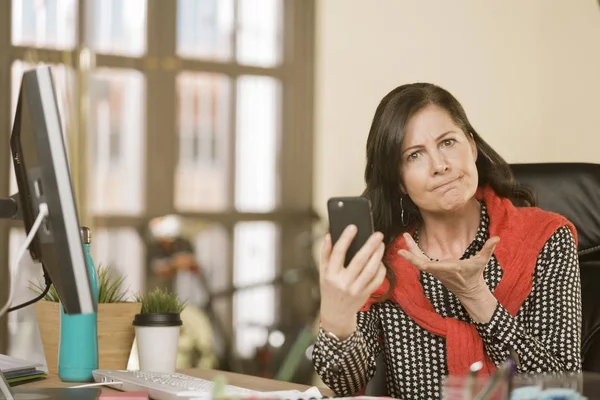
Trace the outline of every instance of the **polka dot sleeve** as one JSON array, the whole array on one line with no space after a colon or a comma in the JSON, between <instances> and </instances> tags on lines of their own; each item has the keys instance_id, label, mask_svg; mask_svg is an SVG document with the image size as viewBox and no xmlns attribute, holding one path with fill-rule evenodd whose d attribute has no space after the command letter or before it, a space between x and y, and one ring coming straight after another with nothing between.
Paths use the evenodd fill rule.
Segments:
<instances>
[{"instance_id":1,"label":"polka dot sleeve","mask_svg":"<svg viewBox=\"0 0 600 400\"><path fill-rule=\"evenodd\" d=\"M325 384L339 396L351 396L363 390L375 372L375 360L381 349L379 340L381 332L378 316L372 308L371 310L364 312L359 312L357 316L357 331L347 339L338 341L326 335L324 331L320 329L312 354L312 358L315 369Z\"/></svg>"},{"instance_id":2,"label":"polka dot sleeve","mask_svg":"<svg viewBox=\"0 0 600 400\"><path fill-rule=\"evenodd\" d=\"M499 365L511 355L516 358L519 372L543 373L564 371L575 372L581 371L580 347L581 343L580 329L581 325L581 294L579 264L573 235L567 227L560 227L548 241L538 257L532 292L519 312L520 323L514 318L499 304L489 323L475 324L484 343L487 353L495 364Z\"/></svg>"}]
</instances>

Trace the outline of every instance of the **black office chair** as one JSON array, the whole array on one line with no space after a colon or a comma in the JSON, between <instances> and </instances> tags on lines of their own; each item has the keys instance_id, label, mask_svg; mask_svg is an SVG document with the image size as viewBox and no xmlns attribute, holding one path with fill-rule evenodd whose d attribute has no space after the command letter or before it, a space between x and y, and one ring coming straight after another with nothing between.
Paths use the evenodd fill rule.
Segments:
<instances>
[{"instance_id":1,"label":"black office chair","mask_svg":"<svg viewBox=\"0 0 600 400\"><path fill-rule=\"evenodd\" d=\"M587 372L600 372L600 165L581 163L542 163L538 164L512 164L512 169L517 181L527 185L535 191L539 208L563 215L574 224L578 233L578 249L582 287L583 322L582 329L582 350L583 370ZM385 376L385 360L382 352L377 360L377 372L366 388L366 395L381 396L387 395Z\"/></svg>"},{"instance_id":2,"label":"black office chair","mask_svg":"<svg viewBox=\"0 0 600 400\"><path fill-rule=\"evenodd\" d=\"M518 181L531 187L536 193L539 207L563 215L575 225L578 235L578 250L582 287L583 322L582 327L582 349L583 371L600 372L600 165L581 163L542 163L540 164L515 164L511 166Z\"/></svg>"}]
</instances>

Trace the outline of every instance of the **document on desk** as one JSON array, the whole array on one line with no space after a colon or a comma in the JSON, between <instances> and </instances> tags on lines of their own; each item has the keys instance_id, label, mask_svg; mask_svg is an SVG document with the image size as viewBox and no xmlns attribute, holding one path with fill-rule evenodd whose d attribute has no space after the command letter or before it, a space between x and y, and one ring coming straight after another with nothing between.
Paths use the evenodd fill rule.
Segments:
<instances>
[{"instance_id":1,"label":"document on desk","mask_svg":"<svg viewBox=\"0 0 600 400\"><path fill-rule=\"evenodd\" d=\"M252 397L264 398L273 398L281 400L301 400L320 399L323 397L317 387L312 387L307 390L303 392L296 390L279 391L271 392L258 392L252 395Z\"/></svg>"},{"instance_id":2,"label":"document on desk","mask_svg":"<svg viewBox=\"0 0 600 400\"><path fill-rule=\"evenodd\" d=\"M303 392L295 390L264 392L256 391L227 385L223 390L224 394L216 397L226 398L230 397L238 400L242 400L246 398L251 399L266 399L289 400L309 400L320 399L323 397L318 388L312 387ZM211 391L207 391L205 395L190 397L185 400L206 400L215 398L215 394Z\"/></svg>"},{"instance_id":3,"label":"document on desk","mask_svg":"<svg viewBox=\"0 0 600 400\"><path fill-rule=\"evenodd\" d=\"M42 364L34 363L24 360L19 359L12 357L6 355L0 354L0 370L4 375L8 379L28 375L34 373L42 373L37 369L42 367Z\"/></svg>"}]
</instances>

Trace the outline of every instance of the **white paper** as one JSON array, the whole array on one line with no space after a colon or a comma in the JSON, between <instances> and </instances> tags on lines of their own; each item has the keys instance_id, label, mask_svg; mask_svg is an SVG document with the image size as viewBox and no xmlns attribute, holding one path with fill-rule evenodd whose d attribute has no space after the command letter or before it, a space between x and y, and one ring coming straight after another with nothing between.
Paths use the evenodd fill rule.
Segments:
<instances>
[{"instance_id":1,"label":"white paper","mask_svg":"<svg viewBox=\"0 0 600 400\"><path fill-rule=\"evenodd\" d=\"M323 397L318 388L313 386L305 391L301 392L297 390L282 391L270 392L259 392L258 397L262 397L263 395L266 397L276 397L280 399L299 400L320 399Z\"/></svg>"},{"instance_id":2,"label":"white paper","mask_svg":"<svg viewBox=\"0 0 600 400\"><path fill-rule=\"evenodd\" d=\"M320 399L323 397L318 388L312 387L303 392L296 390L279 391L265 392L255 391L243 388L228 385L224 387L224 398L229 395L238 399L243 399L245 396L253 398L264 398L284 400L303 400ZM212 386L206 393L198 396L188 397L183 397L190 400L203 400L212 399L213 397ZM212 385L212 382L208 382Z\"/></svg>"},{"instance_id":3,"label":"white paper","mask_svg":"<svg viewBox=\"0 0 600 400\"><path fill-rule=\"evenodd\" d=\"M10 372L27 369L34 369L42 366L41 364L33 363L32 362L7 356L7 355L0 354L0 370L5 373Z\"/></svg>"}]
</instances>

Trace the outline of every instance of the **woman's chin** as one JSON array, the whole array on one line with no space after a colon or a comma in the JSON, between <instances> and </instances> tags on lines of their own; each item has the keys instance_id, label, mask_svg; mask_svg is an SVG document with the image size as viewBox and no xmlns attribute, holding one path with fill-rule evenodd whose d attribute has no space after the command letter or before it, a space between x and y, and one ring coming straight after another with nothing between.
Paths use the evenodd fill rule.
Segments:
<instances>
[{"instance_id":1,"label":"woman's chin","mask_svg":"<svg viewBox=\"0 0 600 400\"><path fill-rule=\"evenodd\" d=\"M469 202L472 198L472 196L467 196L464 191L461 191L452 189L443 194L438 203L439 205L440 211L450 213L456 212L464 208Z\"/></svg>"}]
</instances>

